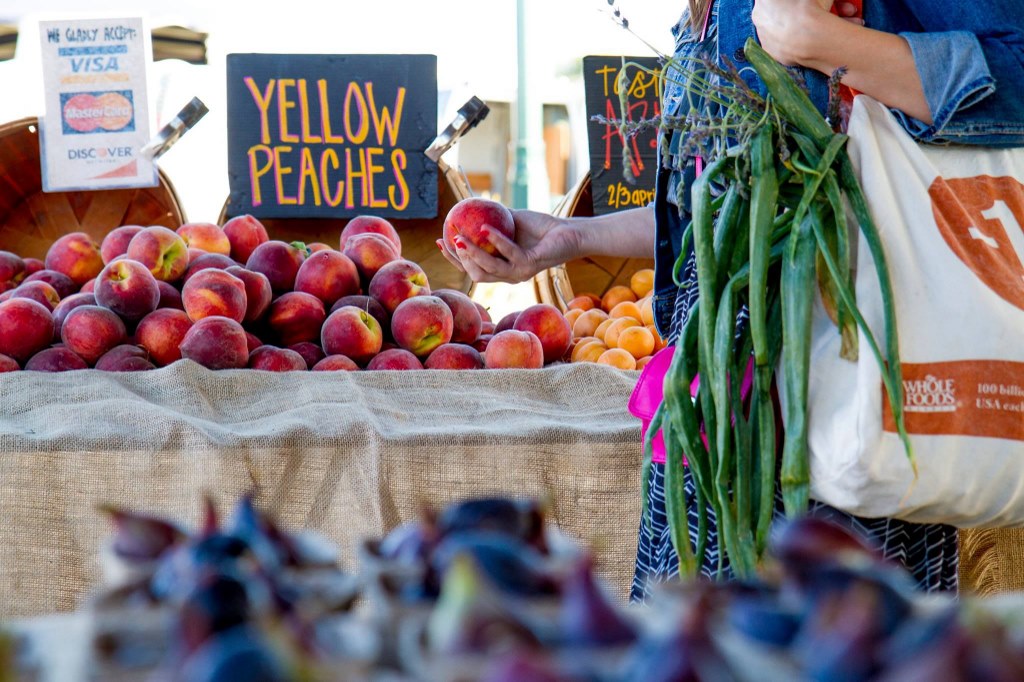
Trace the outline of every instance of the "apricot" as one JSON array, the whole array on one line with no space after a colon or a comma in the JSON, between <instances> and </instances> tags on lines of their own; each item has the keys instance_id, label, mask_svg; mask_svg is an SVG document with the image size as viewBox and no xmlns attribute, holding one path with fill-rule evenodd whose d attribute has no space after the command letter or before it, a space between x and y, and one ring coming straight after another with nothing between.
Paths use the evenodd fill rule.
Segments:
<instances>
[{"instance_id":1,"label":"apricot","mask_svg":"<svg viewBox=\"0 0 1024 682\"><path fill-rule=\"evenodd\" d=\"M601 307L604 311L609 312L618 304L624 301L636 302L638 298L628 286L616 285L607 290L601 300Z\"/></svg>"},{"instance_id":2,"label":"apricot","mask_svg":"<svg viewBox=\"0 0 1024 682\"><path fill-rule=\"evenodd\" d=\"M601 354L597 361L600 364L605 364L625 370L636 370L636 360L631 354L624 350L619 348L612 348Z\"/></svg>"},{"instance_id":3,"label":"apricot","mask_svg":"<svg viewBox=\"0 0 1024 682\"><path fill-rule=\"evenodd\" d=\"M624 317L613 321L605 332L604 341L610 348L614 348L618 347L618 337L624 329L631 327L637 327L642 326L639 320L629 317Z\"/></svg>"},{"instance_id":4,"label":"apricot","mask_svg":"<svg viewBox=\"0 0 1024 682\"><path fill-rule=\"evenodd\" d=\"M607 313L599 309L591 309L583 312L573 325L573 336L577 337L590 336L596 336L595 332L597 328L604 320L608 319Z\"/></svg>"},{"instance_id":5,"label":"apricot","mask_svg":"<svg viewBox=\"0 0 1024 682\"><path fill-rule=\"evenodd\" d=\"M647 295L653 290L654 282L654 269L643 269L637 271L631 276L630 283L630 288L637 297L641 298Z\"/></svg>"},{"instance_id":6,"label":"apricot","mask_svg":"<svg viewBox=\"0 0 1024 682\"><path fill-rule=\"evenodd\" d=\"M650 355L654 352L656 346L656 342L650 331L645 326L635 326L623 329L619 334L617 340L617 344L618 348L625 350L631 354L636 360Z\"/></svg>"}]
</instances>

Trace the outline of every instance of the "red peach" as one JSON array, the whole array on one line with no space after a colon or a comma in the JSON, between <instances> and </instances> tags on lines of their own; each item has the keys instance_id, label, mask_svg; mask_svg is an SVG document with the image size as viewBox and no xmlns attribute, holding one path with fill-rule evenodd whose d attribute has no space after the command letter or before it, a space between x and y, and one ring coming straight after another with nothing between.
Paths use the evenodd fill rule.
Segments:
<instances>
[{"instance_id":1,"label":"red peach","mask_svg":"<svg viewBox=\"0 0 1024 682\"><path fill-rule=\"evenodd\" d=\"M123 344L128 337L124 322L111 310L98 306L83 305L71 310L64 320L61 330L61 339L66 346L92 365L104 354L113 347Z\"/></svg>"},{"instance_id":2,"label":"red peach","mask_svg":"<svg viewBox=\"0 0 1024 682\"><path fill-rule=\"evenodd\" d=\"M378 322L385 333L385 337L388 337L390 333L390 315L377 300L367 295L361 294L355 294L340 298L336 301L330 310L331 313L344 306L355 306L373 315Z\"/></svg>"},{"instance_id":3,"label":"red peach","mask_svg":"<svg viewBox=\"0 0 1024 682\"><path fill-rule=\"evenodd\" d=\"M332 247L328 245L321 242L313 242L306 245L310 253L311 254L323 251L336 251Z\"/></svg>"},{"instance_id":4,"label":"red peach","mask_svg":"<svg viewBox=\"0 0 1024 682\"><path fill-rule=\"evenodd\" d=\"M496 332L496 327L495 323L488 321L484 321L481 326L480 335L485 335L483 334L492 335Z\"/></svg>"},{"instance_id":5,"label":"red peach","mask_svg":"<svg viewBox=\"0 0 1024 682\"><path fill-rule=\"evenodd\" d=\"M208 253L221 254L227 256L231 254L231 244L228 237L220 226L212 223L202 222L189 222L180 226L176 231L190 249L199 249Z\"/></svg>"},{"instance_id":6,"label":"red peach","mask_svg":"<svg viewBox=\"0 0 1024 682\"><path fill-rule=\"evenodd\" d=\"M486 349L491 338L493 338L493 333L485 333L487 334L482 334L470 345L480 353L485 353Z\"/></svg>"},{"instance_id":7,"label":"red peach","mask_svg":"<svg viewBox=\"0 0 1024 682\"><path fill-rule=\"evenodd\" d=\"M207 254L207 252L200 249L194 248L188 248L188 260L189 264L191 264L200 257Z\"/></svg>"},{"instance_id":8,"label":"red peach","mask_svg":"<svg viewBox=\"0 0 1024 682\"><path fill-rule=\"evenodd\" d=\"M245 331L237 321L225 317L213 316L203 318L193 324L184 337L180 345L182 358L194 361L211 370L228 369L240 369L246 367L249 355Z\"/></svg>"},{"instance_id":9,"label":"red peach","mask_svg":"<svg viewBox=\"0 0 1024 682\"><path fill-rule=\"evenodd\" d=\"M126 320L132 321L138 320L157 309L160 299L160 291L156 280L148 269L142 264L131 260L124 259L114 261L107 265L97 278L94 293L98 304L113 311Z\"/></svg>"},{"instance_id":10,"label":"red peach","mask_svg":"<svg viewBox=\"0 0 1024 682\"><path fill-rule=\"evenodd\" d=\"M310 255L303 263L297 273L293 290L308 293L317 297L327 306L331 306L341 297L358 293L360 286L359 274L354 263L345 255L336 251L324 251Z\"/></svg>"},{"instance_id":11,"label":"red peach","mask_svg":"<svg viewBox=\"0 0 1024 682\"><path fill-rule=\"evenodd\" d=\"M327 355L345 355L360 365L364 365L380 351L383 340L383 335L380 325L372 315L359 308L352 306L344 306L332 313L323 324L321 332L321 346Z\"/></svg>"},{"instance_id":12,"label":"red peach","mask_svg":"<svg viewBox=\"0 0 1024 682\"><path fill-rule=\"evenodd\" d=\"M374 276L369 285L368 291L369 295L379 301L386 310L392 314L402 302L413 297L429 295L431 293L426 274L418 264L407 260L397 260L383 266Z\"/></svg>"},{"instance_id":13,"label":"red peach","mask_svg":"<svg viewBox=\"0 0 1024 682\"><path fill-rule=\"evenodd\" d=\"M21 284L11 292L11 298L23 298L35 301L45 306L48 310L52 312L60 302L61 298L56 290L50 285L42 281L34 281Z\"/></svg>"},{"instance_id":14,"label":"red peach","mask_svg":"<svg viewBox=\"0 0 1024 682\"><path fill-rule=\"evenodd\" d=\"M285 293L293 290L296 276L307 254L305 245L300 242L287 243L275 240L271 240L257 246L248 259L245 265L246 269L264 274L268 278L275 293Z\"/></svg>"},{"instance_id":15,"label":"red peach","mask_svg":"<svg viewBox=\"0 0 1024 682\"><path fill-rule=\"evenodd\" d=\"M500 203L478 197L470 197L459 202L451 208L444 221L443 228L443 236L454 254L456 251L455 236L461 236L489 254L499 256L498 252L485 236L487 230L492 229L502 233L511 241L515 237L515 226L512 213Z\"/></svg>"},{"instance_id":16,"label":"red peach","mask_svg":"<svg viewBox=\"0 0 1024 682\"><path fill-rule=\"evenodd\" d=\"M503 316L495 326L494 334L514 328L515 322L522 311L516 311Z\"/></svg>"},{"instance_id":17,"label":"red peach","mask_svg":"<svg viewBox=\"0 0 1024 682\"><path fill-rule=\"evenodd\" d=\"M255 335L250 332L246 331L246 337L247 351L250 353L257 348L265 344Z\"/></svg>"},{"instance_id":18,"label":"red peach","mask_svg":"<svg viewBox=\"0 0 1024 682\"><path fill-rule=\"evenodd\" d=\"M488 369L520 368L537 369L542 368L544 363L543 347L538 337L530 331L507 330L495 334L489 342L485 354L485 364Z\"/></svg>"},{"instance_id":19,"label":"red peach","mask_svg":"<svg viewBox=\"0 0 1024 682\"><path fill-rule=\"evenodd\" d=\"M272 289L269 281L266 276L261 273L250 271L239 265L235 265L226 269L225 271L241 280L245 287L247 306L243 323L249 323L257 321L264 315L269 308L273 297Z\"/></svg>"},{"instance_id":20,"label":"red peach","mask_svg":"<svg viewBox=\"0 0 1024 682\"><path fill-rule=\"evenodd\" d=\"M21 363L27 361L31 356L50 345L53 338L53 316L44 305L29 299L12 299L0 303L0 354L8 356Z\"/></svg>"},{"instance_id":21,"label":"red peach","mask_svg":"<svg viewBox=\"0 0 1024 682\"><path fill-rule=\"evenodd\" d=\"M25 371L59 372L84 369L88 369L88 364L78 355L66 347L55 347L45 349L32 356L25 365Z\"/></svg>"},{"instance_id":22,"label":"red peach","mask_svg":"<svg viewBox=\"0 0 1024 682\"><path fill-rule=\"evenodd\" d=\"M24 276L27 277L37 272L45 269L45 265L43 261L36 258L25 258L24 261L25 265Z\"/></svg>"},{"instance_id":23,"label":"red peach","mask_svg":"<svg viewBox=\"0 0 1024 682\"><path fill-rule=\"evenodd\" d=\"M198 272L207 269L216 269L225 270L232 267L238 267L240 264L223 254L204 253L199 254L194 260L190 260L182 281L186 282Z\"/></svg>"},{"instance_id":24,"label":"red peach","mask_svg":"<svg viewBox=\"0 0 1024 682\"><path fill-rule=\"evenodd\" d=\"M171 309L184 310L181 294L174 286L167 282L157 280L160 297L158 305L158 309Z\"/></svg>"},{"instance_id":25,"label":"red peach","mask_svg":"<svg viewBox=\"0 0 1024 682\"><path fill-rule=\"evenodd\" d=\"M104 265L98 246L85 232L75 232L63 236L51 245L45 257L45 263L46 269L58 271L68 276L78 285L82 285L99 274Z\"/></svg>"},{"instance_id":26,"label":"red peach","mask_svg":"<svg viewBox=\"0 0 1024 682\"><path fill-rule=\"evenodd\" d=\"M246 263L254 250L261 244L270 240L266 229L260 221L251 215L242 215L229 219L222 228L230 243L230 254L233 259L241 263Z\"/></svg>"},{"instance_id":27,"label":"red peach","mask_svg":"<svg viewBox=\"0 0 1024 682\"><path fill-rule=\"evenodd\" d=\"M478 302L474 301L474 305L475 305L480 315L482 322L486 323L489 322L493 322L488 309Z\"/></svg>"},{"instance_id":28,"label":"red peach","mask_svg":"<svg viewBox=\"0 0 1024 682\"><path fill-rule=\"evenodd\" d=\"M289 346L289 349L293 350L301 355L306 363L307 368L311 368L324 358L325 354L318 344L311 342L300 342Z\"/></svg>"},{"instance_id":29,"label":"red peach","mask_svg":"<svg viewBox=\"0 0 1024 682\"><path fill-rule=\"evenodd\" d=\"M476 305L467 295L459 291L451 289L441 289L431 293L446 302L453 315L453 330L451 343L470 344L481 334L482 322Z\"/></svg>"},{"instance_id":30,"label":"red peach","mask_svg":"<svg viewBox=\"0 0 1024 682\"><path fill-rule=\"evenodd\" d=\"M23 284L35 281L41 281L51 285L61 299L65 298L73 294L78 292L79 288L68 276L56 271L42 269L25 277L22 281Z\"/></svg>"},{"instance_id":31,"label":"red peach","mask_svg":"<svg viewBox=\"0 0 1024 682\"><path fill-rule=\"evenodd\" d=\"M94 292L96 282L95 278L90 280L83 285L79 291L79 293L90 293Z\"/></svg>"},{"instance_id":32,"label":"red peach","mask_svg":"<svg viewBox=\"0 0 1024 682\"><path fill-rule=\"evenodd\" d=\"M61 330L64 320L71 310L84 305L97 305L94 294L89 292L70 295L72 296L62 299L53 312L53 336L55 340L59 341L61 336Z\"/></svg>"},{"instance_id":33,"label":"red peach","mask_svg":"<svg viewBox=\"0 0 1024 682\"><path fill-rule=\"evenodd\" d=\"M6 355L0 354L0 373L6 372L17 371L21 369L18 363L12 358Z\"/></svg>"},{"instance_id":34,"label":"red peach","mask_svg":"<svg viewBox=\"0 0 1024 682\"><path fill-rule=\"evenodd\" d=\"M155 365L149 360L149 354L145 348L137 345L127 344L122 344L110 350L97 360L95 368L102 371L142 371L155 369Z\"/></svg>"},{"instance_id":35,"label":"red peach","mask_svg":"<svg viewBox=\"0 0 1024 682\"><path fill-rule=\"evenodd\" d=\"M408 350L397 348L393 349L383 350L374 357L367 365L366 370L419 370L424 369L423 362Z\"/></svg>"},{"instance_id":36,"label":"red peach","mask_svg":"<svg viewBox=\"0 0 1024 682\"><path fill-rule=\"evenodd\" d=\"M433 296L418 296L402 301L392 316L392 336L399 345L419 357L426 357L437 347L450 341L452 336L453 322L451 311L443 300Z\"/></svg>"},{"instance_id":37,"label":"red peach","mask_svg":"<svg viewBox=\"0 0 1024 682\"><path fill-rule=\"evenodd\" d=\"M321 360L312 367L310 371L359 371L359 366L352 360L344 355L337 354L328 356Z\"/></svg>"},{"instance_id":38,"label":"red peach","mask_svg":"<svg viewBox=\"0 0 1024 682\"><path fill-rule=\"evenodd\" d=\"M248 367L253 369L277 372L298 371L304 371L308 369L305 359L298 352L285 348L279 348L267 345L263 345L252 351L249 356Z\"/></svg>"},{"instance_id":39,"label":"red peach","mask_svg":"<svg viewBox=\"0 0 1024 682\"><path fill-rule=\"evenodd\" d=\"M245 317L247 310L247 297L245 284L238 278L223 270L209 268L198 272L183 285L182 298L185 311L193 322L206 317L217 316L230 318L240 323Z\"/></svg>"},{"instance_id":40,"label":"red peach","mask_svg":"<svg viewBox=\"0 0 1024 682\"><path fill-rule=\"evenodd\" d=\"M135 339L138 344L148 351L149 357L157 366L166 366L182 358L180 344L193 324L184 311L170 308L161 308L149 314L140 321L135 332Z\"/></svg>"},{"instance_id":41,"label":"red peach","mask_svg":"<svg viewBox=\"0 0 1024 682\"><path fill-rule=\"evenodd\" d=\"M157 280L175 282L183 276L189 264L189 257L187 245L174 231L162 226L151 226L143 229L132 237L126 253L128 258L139 262L146 266Z\"/></svg>"},{"instance_id":42,"label":"red peach","mask_svg":"<svg viewBox=\"0 0 1024 682\"><path fill-rule=\"evenodd\" d=\"M426 369L452 370L467 369L484 369L484 358L473 346L457 343L448 343L437 347L429 356L424 364Z\"/></svg>"},{"instance_id":43,"label":"red peach","mask_svg":"<svg viewBox=\"0 0 1024 682\"><path fill-rule=\"evenodd\" d=\"M380 235L387 239L395 247L396 255L401 256L402 244L398 233L392 224L384 218L364 215L354 217L345 225L340 236L340 249L344 250L347 242L353 235L371 233Z\"/></svg>"},{"instance_id":44,"label":"red peach","mask_svg":"<svg viewBox=\"0 0 1024 682\"><path fill-rule=\"evenodd\" d=\"M107 234L102 241L100 247L101 256L105 264L109 264L114 258L127 253L129 243L136 234L144 229L143 226L135 225L127 225L116 228Z\"/></svg>"},{"instance_id":45,"label":"red peach","mask_svg":"<svg viewBox=\"0 0 1024 682\"><path fill-rule=\"evenodd\" d=\"M24 276L24 272L26 268L25 261L19 256L10 252L0 250L0 282L8 282Z\"/></svg>"},{"instance_id":46,"label":"red peach","mask_svg":"<svg viewBox=\"0 0 1024 682\"><path fill-rule=\"evenodd\" d=\"M361 283L366 287L379 270L387 264L400 258L398 251L388 239L375 233L363 233L353 236L348 239L342 252L354 263L360 275Z\"/></svg>"},{"instance_id":47,"label":"red peach","mask_svg":"<svg viewBox=\"0 0 1024 682\"><path fill-rule=\"evenodd\" d=\"M312 341L319 338L321 328L326 318L326 314L323 303L316 297L303 292L289 292L272 301L267 318L268 326L283 345L287 346L304 341Z\"/></svg>"},{"instance_id":48,"label":"red peach","mask_svg":"<svg viewBox=\"0 0 1024 682\"><path fill-rule=\"evenodd\" d=\"M554 306L547 304L537 304L527 308L521 312L514 324L514 330L532 332L540 339L544 352L544 363L550 363L561 359L573 338L572 329L563 314Z\"/></svg>"}]
</instances>

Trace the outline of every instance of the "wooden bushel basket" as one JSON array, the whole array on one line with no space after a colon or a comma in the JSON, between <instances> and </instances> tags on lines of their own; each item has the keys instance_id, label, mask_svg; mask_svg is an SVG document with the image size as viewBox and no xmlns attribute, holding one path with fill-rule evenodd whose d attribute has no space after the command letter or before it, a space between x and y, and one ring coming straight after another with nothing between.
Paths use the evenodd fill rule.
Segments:
<instances>
[{"instance_id":1,"label":"wooden bushel basket","mask_svg":"<svg viewBox=\"0 0 1024 682\"><path fill-rule=\"evenodd\" d=\"M416 262L423 268L432 290L447 288L469 293L473 283L469 277L449 264L436 245L436 240L441 238L443 221L451 208L459 201L473 195L467 181L457 167L451 167L442 160L438 162L438 212L436 218L410 219L389 219L398 232L402 242L402 258ZM321 242L338 249L340 233L350 219L286 219L260 218L272 239L286 241ZM229 202L225 201L219 219L221 225L233 216L228 213Z\"/></svg>"},{"instance_id":2,"label":"wooden bushel basket","mask_svg":"<svg viewBox=\"0 0 1024 682\"><path fill-rule=\"evenodd\" d=\"M26 118L0 125L0 250L11 251L23 257L43 258L52 243L61 236L74 232L86 232L99 244L108 232L122 225L162 225L175 230L187 220L177 194L163 171L159 171L159 186L151 188L118 189L43 193L42 186L37 118Z\"/></svg>"},{"instance_id":3,"label":"wooden bushel basket","mask_svg":"<svg viewBox=\"0 0 1024 682\"><path fill-rule=\"evenodd\" d=\"M553 305L564 311L569 303L576 295L586 292L602 296L610 287L618 285L629 286L631 275L638 270L655 267L653 259L642 259L600 256L576 259L540 272L533 278L538 300L544 303ZM572 189L555 209L554 214L561 217L593 217L591 179L589 171Z\"/></svg>"}]
</instances>

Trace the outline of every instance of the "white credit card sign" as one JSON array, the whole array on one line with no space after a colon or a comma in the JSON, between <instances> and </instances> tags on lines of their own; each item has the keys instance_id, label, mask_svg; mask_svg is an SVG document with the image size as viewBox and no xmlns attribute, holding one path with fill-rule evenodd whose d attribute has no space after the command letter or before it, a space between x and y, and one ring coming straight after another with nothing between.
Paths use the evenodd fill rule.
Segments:
<instances>
[{"instance_id":1,"label":"white credit card sign","mask_svg":"<svg viewBox=\"0 0 1024 682\"><path fill-rule=\"evenodd\" d=\"M126 187L152 187L158 184L157 170L152 160L139 154L149 139L149 116L146 86L146 74L150 45L141 18L46 21L40 23L45 100L45 112L40 129L43 191L104 189Z\"/></svg>"}]
</instances>

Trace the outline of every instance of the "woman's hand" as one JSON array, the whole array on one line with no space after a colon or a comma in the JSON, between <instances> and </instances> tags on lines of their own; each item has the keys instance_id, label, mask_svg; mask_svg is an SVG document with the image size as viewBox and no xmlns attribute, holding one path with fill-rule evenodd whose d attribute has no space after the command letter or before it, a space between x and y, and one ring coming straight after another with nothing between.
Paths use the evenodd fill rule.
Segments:
<instances>
[{"instance_id":1,"label":"woman's hand","mask_svg":"<svg viewBox=\"0 0 1024 682\"><path fill-rule=\"evenodd\" d=\"M580 256L580 242L578 232L571 227L569 220L534 211L518 210L512 212L516 230L514 242L495 229L488 229L485 236L498 252L498 256L489 254L466 239L456 238L457 247L454 254L443 239L436 240L442 252L452 265L464 271L476 282L505 282L516 283L528 280L540 271Z\"/></svg>"},{"instance_id":2,"label":"woman's hand","mask_svg":"<svg viewBox=\"0 0 1024 682\"><path fill-rule=\"evenodd\" d=\"M760 44L768 53L787 66L805 66L813 57L808 51L808 46L814 43L815 33L820 32L820 19L831 10L834 3L838 16L858 25L864 24L857 6L851 2L824 0L755 0L752 17Z\"/></svg>"}]
</instances>

